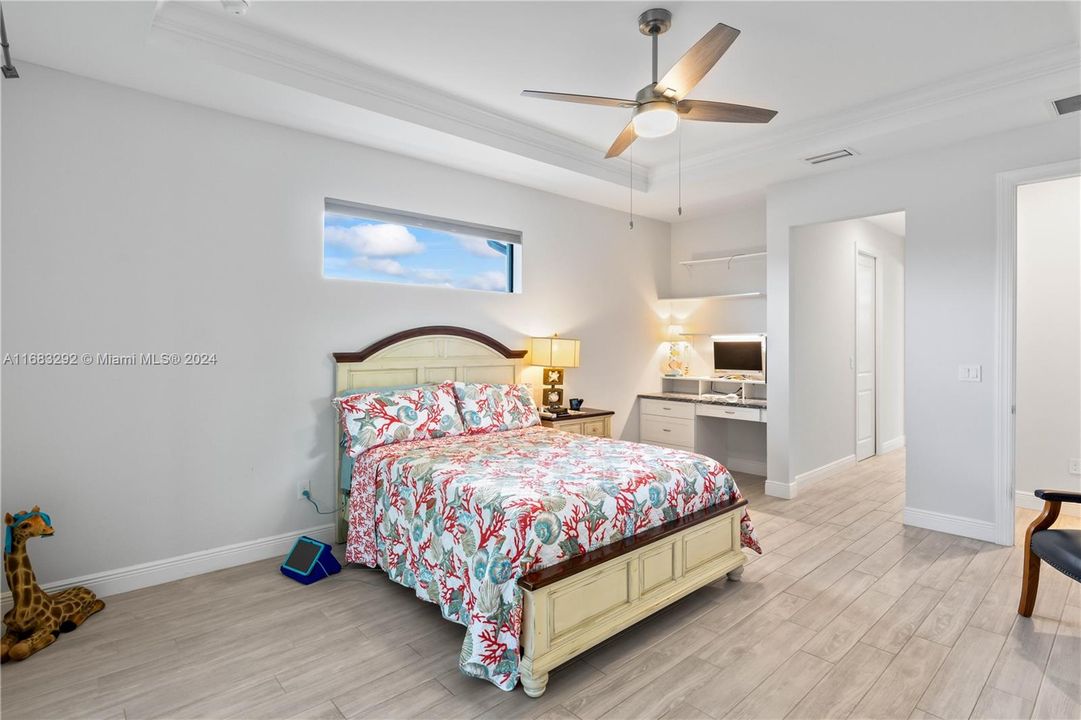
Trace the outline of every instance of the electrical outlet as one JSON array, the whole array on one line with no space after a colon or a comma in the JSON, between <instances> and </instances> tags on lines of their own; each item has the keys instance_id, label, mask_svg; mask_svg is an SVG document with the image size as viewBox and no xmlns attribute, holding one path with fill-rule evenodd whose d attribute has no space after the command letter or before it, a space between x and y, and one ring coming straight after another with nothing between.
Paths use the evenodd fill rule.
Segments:
<instances>
[{"instance_id":1,"label":"electrical outlet","mask_svg":"<svg viewBox=\"0 0 1081 720\"><path fill-rule=\"evenodd\" d=\"M1069 463L1069 473L1075 475L1081 475L1081 458L1072 458Z\"/></svg>"},{"instance_id":2,"label":"electrical outlet","mask_svg":"<svg viewBox=\"0 0 1081 720\"><path fill-rule=\"evenodd\" d=\"M297 487L297 500L304 500L305 498L304 492L310 492L310 481L307 479L298 480Z\"/></svg>"}]
</instances>

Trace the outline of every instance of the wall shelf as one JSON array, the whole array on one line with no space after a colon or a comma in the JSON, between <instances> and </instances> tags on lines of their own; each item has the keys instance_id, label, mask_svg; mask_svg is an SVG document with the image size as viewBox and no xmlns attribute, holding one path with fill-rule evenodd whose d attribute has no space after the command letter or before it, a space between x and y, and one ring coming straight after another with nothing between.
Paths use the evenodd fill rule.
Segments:
<instances>
[{"instance_id":1,"label":"wall shelf","mask_svg":"<svg viewBox=\"0 0 1081 720\"><path fill-rule=\"evenodd\" d=\"M727 256L680 261L679 264L690 269L698 265L726 262L730 263L735 260L756 257L763 257L767 255L767 251L755 251L757 252L739 253Z\"/></svg>"},{"instance_id":2,"label":"wall shelf","mask_svg":"<svg viewBox=\"0 0 1081 720\"><path fill-rule=\"evenodd\" d=\"M767 381L761 380L753 380L749 379L745 380L728 378L729 379L709 376L681 376L661 375L662 380L681 381L686 381L707 382L754 385L765 385Z\"/></svg>"},{"instance_id":3,"label":"wall shelf","mask_svg":"<svg viewBox=\"0 0 1081 720\"><path fill-rule=\"evenodd\" d=\"M701 300L723 299L721 300L742 299L757 298L766 296L766 292L748 292L744 293L738 293L694 296L685 296L659 297L658 299L663 301Z\"/></svg>"}]
</instances>

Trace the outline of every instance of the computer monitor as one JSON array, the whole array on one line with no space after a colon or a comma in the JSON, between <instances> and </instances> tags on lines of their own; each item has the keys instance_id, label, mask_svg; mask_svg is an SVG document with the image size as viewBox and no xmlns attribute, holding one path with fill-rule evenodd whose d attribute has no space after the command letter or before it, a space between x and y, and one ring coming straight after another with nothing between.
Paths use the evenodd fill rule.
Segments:
<instances>
[{"instance_id":1,"label":"computer monitor","mask_svg":"<svg viewBox=\"0 0 1081 720\"><path fill-rule=\"evenodd\" d=\"M714 377L736 377L747 380L765 380L766 370L766 335L757 335L753 336L714 336Z\"/></svg>"}]
</instances>

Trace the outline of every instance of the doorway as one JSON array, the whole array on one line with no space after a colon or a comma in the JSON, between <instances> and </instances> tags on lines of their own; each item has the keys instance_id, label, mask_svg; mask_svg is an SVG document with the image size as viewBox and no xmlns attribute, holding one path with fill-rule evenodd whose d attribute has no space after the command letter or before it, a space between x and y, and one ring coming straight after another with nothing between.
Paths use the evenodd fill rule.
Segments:
<instances>
[{"instance_id":1,"label":"doorway","mask_svg":"<svg viewBox=\"0 0 1081 720\"><path fill-rule=\"evenodd\" d=\"M1032 494L1036 489L1052 487L1081 490L1081 468L1070 469L1072 464L1081 465L1081 291L1077 285L1081 272L1081 177L1075 176L1022 185L1017 190L1017 270L1015 502L1020 506L1038 510L1044 504ZM1079 506L1066 504L1062 512L1076 515ZM1048 392L1049 383L1054 385L1054 392Z\"/></svg>"},{"instance_id":2,"label":"doorway","mask_svg":"<svg viewBox=\"0 0 1081 720\"><path fill-rule=\"evenodd\" d=\"M1015 507L1034 502L1036 498L1018 482L1017 451L1017 413L1021 400L1018 396L1018 244L1021 221L1017 199L1025 193L1021 189L1061 179L1078 177L1078 160L1055 163L1001 173L996 178L998 201L998 283L996 295L996 315L998 326L995 353L995 477L995 542L1004 545L1014 545ZM1049 477L1038 479L1041 487L1063 482L1067 488L1079 488L1081 477L1070 473L1071 451L1064 445L1048 453L1057 466ZM1077 385L1064 386L1065 375L1050 379L1044 376L1042 396L1063 400L1058 404L1081 403L1081 398L1071 397ZM1055 354L1063 355L1062 336L1055 341ZM1069 376L1070 382L1079 369L1075 363ZM1057 304L1056 308L1070 308L1068 300ZM1055 308L1050 318L1056 318L1061 312ZM1068 209L1063 216L1064 222L1070 222ZM1077 223L1077 209L1071 220ZM1066 265L1062 258L1055 265ZM1078 271L1075 267L1075 291ZM1079 334L1076 324L1073 338ZM1077 243L1078 237L1076 229L1073 238Z\"/></svg>"},{"instance_id":3,"label":"doorway","mask_svg":"<svg viewBox=\"0 0 1081 720\"><path fill-rule=\"evenodd\" d=\"M791 415L790 470L798 490L864 460L904 448L904 211L792 228L789 261Z\"/></svg>"}]
</instances>

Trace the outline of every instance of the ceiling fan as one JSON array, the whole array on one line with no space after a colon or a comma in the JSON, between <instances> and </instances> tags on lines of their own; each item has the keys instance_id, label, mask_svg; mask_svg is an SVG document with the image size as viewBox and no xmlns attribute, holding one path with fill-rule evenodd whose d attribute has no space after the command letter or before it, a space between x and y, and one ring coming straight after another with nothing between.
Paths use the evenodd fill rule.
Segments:
<instances>
[{"instance_id":1,"label":"ceiling fan","mask_svg":"<svg viewBox=\"0 0 1081 720\"><path fill-rule=\"evenodd\" d=\"M634 116L609 149L605 158L620 156L638 137L652 138L667 135L676 129L680 119L712 122L767 123L778 113L773 110L720 102L686 99L687 95L710 70L734 42L740 31L719 22L687 51L665 75L658 81L658 37L670 28L672 16L667 9L655 8L642 13L639 18L639 31L652 38L652 82L639 91L634 100L597 96L525 90L523 96L568 102L635 109Z\"/></svg>"}]
</instances>

